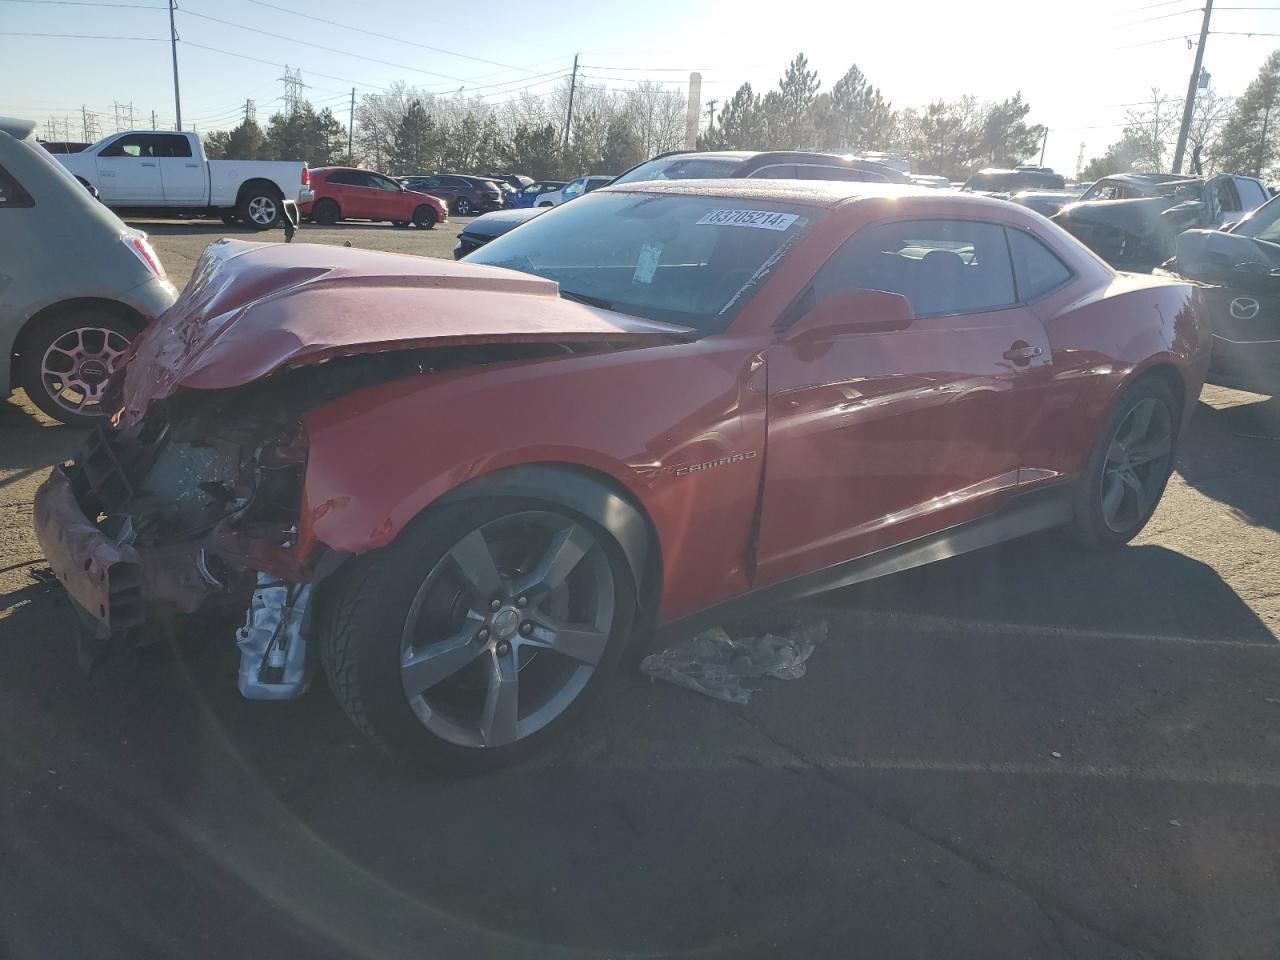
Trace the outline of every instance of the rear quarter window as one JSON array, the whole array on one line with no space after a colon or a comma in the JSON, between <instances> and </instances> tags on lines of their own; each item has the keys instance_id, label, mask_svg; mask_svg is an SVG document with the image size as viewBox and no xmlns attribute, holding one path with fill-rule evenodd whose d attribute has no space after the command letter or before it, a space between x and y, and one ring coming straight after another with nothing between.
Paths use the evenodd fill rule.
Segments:
<instances>
[{"instance_id":1,"label":"rear quarter window","mask_svg":"<svg viewBox=\"0 0 1280 960\"><path fill-rule=\"evenodd\" d=\"M35 206L34 200L12 176L4 169L0 167L0 209L27 208Z\"/></svg>"},{"instance_id":2,"label":"rear quarter window","mask_svg":"<svg viewBox=\"0 0 1280 960\"><path fill-rule=\"evenodd\" d=\"M1036 299L1062 286L1072 278L1073 274L1069 267L1041 241L1029 233L1013 229L1006 229L1012 259L1018 298L1023 301Z\"/></svg>"}]
</instances>

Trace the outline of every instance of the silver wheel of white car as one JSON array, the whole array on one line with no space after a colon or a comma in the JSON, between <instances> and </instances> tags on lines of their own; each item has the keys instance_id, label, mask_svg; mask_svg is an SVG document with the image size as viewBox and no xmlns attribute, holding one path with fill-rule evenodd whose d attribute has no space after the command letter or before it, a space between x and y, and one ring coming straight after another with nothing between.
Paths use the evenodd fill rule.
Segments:
<instances>
[{"instance_id":1,"label":"silver wheel of white car","mask_svg":"<svg viewBox=\"0 0 1280 960\"><path fill-rule=\"evenodd\" d=\"M240 199L237 209L240 219L253 228L261 230L269 229L278 223L282 214L282 205L278 194L273 188L266 185L246 188Z\"/></svg>"},{"instance_id":2,"label":"silver wheel of white car","mask_svg":"<svg viewBox=\"0 0 1280 960\"><path fill-rule=\"evenodd\" d=\"M108 379L119 363L137 327L108 311L100 315L67 316L40 326L23 345L20 379L30 399L47 414L65 423L76 425L88 425L100 416L100 406Z\"/></svg>"}]
</instances>

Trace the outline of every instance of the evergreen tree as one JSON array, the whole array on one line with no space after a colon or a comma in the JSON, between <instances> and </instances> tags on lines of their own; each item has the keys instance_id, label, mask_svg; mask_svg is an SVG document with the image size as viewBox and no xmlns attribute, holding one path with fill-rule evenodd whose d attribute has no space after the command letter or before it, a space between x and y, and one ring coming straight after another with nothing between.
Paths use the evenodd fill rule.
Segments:
<instances>
[{"instance_id":1,"label":"evergreen tree","mask_svg":"<svg viewBox=\"0 0 1280 960\"><path fill-rule=\"evenodd\" d=\"M429 174L439 165L441 149L443 145L443 133L427 112L421 101L416 99L409 104L399 122L391 141L387 167L395 175Z\"/></svg>"},{"instance_id":2,"label":"evergreen tree","mask_svg":"<svg viewBox=\"0 0 1280 960\"><path fill-rule=\"evenodd\" d=\"M241 160L252 160L262 158L265 142L264 134L255 121L247 119L229 133L225 155L226 159Z\"/></svg>"},{"instance_id":3,"label":"evergreen tree","mask_svg":"<svg viewBox=\"0 0 1280 960\"><path fill-rule=\"evenodd\" d=\"M1280 136L1276 135L1280 122L1280 50L1269 56L1255 78L1236 102L1234 109L1223 126L1213 151L1219 169L1260 177L1271 172L1280 158Z\"/></svg>"}]
</instances>

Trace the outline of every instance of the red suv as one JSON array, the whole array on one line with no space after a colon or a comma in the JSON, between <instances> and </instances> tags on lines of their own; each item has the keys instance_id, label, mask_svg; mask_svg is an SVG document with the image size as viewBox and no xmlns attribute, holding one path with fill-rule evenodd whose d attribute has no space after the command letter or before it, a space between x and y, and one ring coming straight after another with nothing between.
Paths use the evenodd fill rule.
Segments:
<instances>
[{"instance_id":1,"label":"red suv","mask_svg":"<svg viewBox=\"0 0 1280 960\"><path fill-rule=\"evenodd\" d=\"M389 220L396 226L414 225L427 229L447 220L447 208L439 199L428 194L407 189L394 179L372 171L352 168L329 167L311 170L311 182L315 197L311 202L301 205L300 210L303 216L323 225L333 224L343 219Z\"/></svg>"}]
</instances>

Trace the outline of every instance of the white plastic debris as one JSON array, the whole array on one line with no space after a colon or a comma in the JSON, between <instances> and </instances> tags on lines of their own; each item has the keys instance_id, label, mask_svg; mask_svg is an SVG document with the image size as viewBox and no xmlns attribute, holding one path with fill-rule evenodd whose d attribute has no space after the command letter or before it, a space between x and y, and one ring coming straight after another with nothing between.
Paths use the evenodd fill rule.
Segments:
<instances>
[{"instance_id":1,"label":"white plastic debris","mask_svg":"<svg viewBox=\"0 0 1280 960\"><path fill-rule=\"evenodd\" d=\"M826 620L797 625L784 634L766 633L762 635L733 638L723 629L718 627L705 631L674 647L644 658L639 666L643 673L724 701L743 704L748 702L753 690L742 685L742 680L768 676L783 680L797 679L805 675L805 663L818 642L826 639L828 627Z\"/></svg>"}]
</instances>

